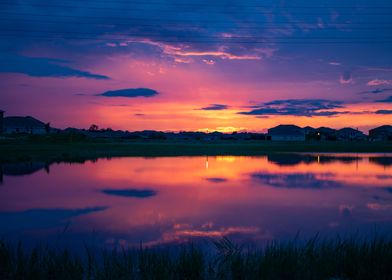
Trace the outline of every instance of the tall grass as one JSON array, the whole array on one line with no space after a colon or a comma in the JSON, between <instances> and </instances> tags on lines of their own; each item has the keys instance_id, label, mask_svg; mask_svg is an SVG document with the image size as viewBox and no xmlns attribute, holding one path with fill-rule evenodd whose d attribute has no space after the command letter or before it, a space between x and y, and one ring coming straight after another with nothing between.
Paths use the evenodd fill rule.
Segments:
<instances>
[{"instance_id":1,"label":"tall grass","mask_svg":"<svg viewBox=\"0 0 392 280\"><path fill-rule=\"evenodd\" d=\"M41 246L31 250L24 250L23 245L12 246L4 241L0 241L0 279L73 279L92 279L96 280L117 279L249 279L379 279L392 279L392 244L391 240L378 237L368 240L353 238L343 239L339 237L322 241L316 238L303 242L296 240L288 242L272 242L262 249L251 249L236 245L226 238L213 242L213 250L207 251L192 244L185 245L179 250L143 248L135 249L105 250L98 253L87 247L83 256L71 254L67 249L56 250Z\"/></svg>"}]
</instances>

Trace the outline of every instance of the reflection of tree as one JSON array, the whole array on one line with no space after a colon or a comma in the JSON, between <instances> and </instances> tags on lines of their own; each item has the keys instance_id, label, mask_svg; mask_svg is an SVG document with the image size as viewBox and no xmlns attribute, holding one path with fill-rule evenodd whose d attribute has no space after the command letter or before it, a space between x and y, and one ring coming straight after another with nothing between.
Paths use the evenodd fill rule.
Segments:
<instances>
[{"instance_id":1,"label":"reflection of tree","mask_svg":"<svg viewBox=\"0 0 392 280\"><path fill-rule=\"evenodd\" d=\"M392 157L382 156L378 157L370 157L368 161L374 164L386 167L392 166Z\"/></svg>"}]
</instances>

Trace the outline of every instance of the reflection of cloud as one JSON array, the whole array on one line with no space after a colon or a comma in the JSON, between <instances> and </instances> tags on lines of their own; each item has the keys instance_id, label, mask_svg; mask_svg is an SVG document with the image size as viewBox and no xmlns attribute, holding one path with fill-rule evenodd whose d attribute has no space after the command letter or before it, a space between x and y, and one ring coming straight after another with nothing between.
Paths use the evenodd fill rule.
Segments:
<instances>
[{"instance_id":1,"label":"reflection of cloud","mask_svg":"<svg viewBox=\"0 0 392 280\"><path fill-rule=\"evenodd\" d=\"M197 230L191 229L179 230L175 232L176 236L179 237L221 237L230 235L235 234L254 234L259 232L259 228L257 227L229 227L227 228L221 228L217 230L211 230L213 229L205 230Z\"/></svg>"},{"instance_id":2,"label":"reflection of cloud","mask_svg":"<svg viewBox=\"0 0 392 280\"><path fill-rule=\"evenodd\" d=\"M383 93L388 91L392 91L392 88L377 88L377 89L366 91L360 93L364 94L368 94L366 93L374 94L378 94Z\"/></svg>"},{"instance_id":3,"label":"reflection of cloud","mask_svg":"<svg viewBox=\"0 0 392 280\"><path fill-rule=\"evenodd\" d=\"M96 94L99 96L110 97L126 97L130 98L141 97L151 97L159 94L156 90L145 88L131 88L129 89L124 89L108 91L105 92L100 94Z\"/></svg>"},{"instance_id":4,"label":"reflection of cloud","mask_svg":"<svg viewBox=\"0 0 392 280\"><path fill-rule=\"evenodd\" d=\"M148 190L130 189L105 189L101 191L101 192L105 194L110 195L126 197L145 198L154 196L156 195L156 191L152 190Z\"/></svg>"},{"instance_id":5,"label":"reflection of cloud","mask_svg":"<svg viewBox=\"0 0 392 280\"><path fill-rule=\"evenodd\" d=\"M41 229L52 228L62 226L65 224L66 220L76 216L84 215L98 211L102 211L106 209L106 207L93 207L95 208L75 209L34 209L21 212L0 212L0 218L1 224L0 228L1 232L11 232L32 229Z\"/></svg>"},{"instance_id":6,"label":"reflection of cloud","mask_svg":"<svg viewBox=\"0 0 392 280\"><path fill-rule=\"evenodd\" d=\"M392 205L390 204L371 203L368 203L367 206L368 209L376 211L392 209Z\"/></svg>"},{"instance_id":7,"label":"reflection of cloud","mask_svg":"<svg viewBox=\"0 0 392 280\"><path fill-rule=\"evenodd\" d=\"M318 174L318 175L311 173L291 173L287 174L283 173L265 173L257 172L250 174L251 178L257 182L260 182L267 185L275 187L288 188L305 188L316 189L333 188L342 187L341 183L333 180L327 179L331 177L331 174ZM327 178L322 178L326 176Z\"/></svg>"},{"instance_id":8,"label":"reflection of cloud","mask_svg":"<svg viewBox=\"0 0 392 280\"><path fill-rule=\"evenodd\" d=\"M250 226L252 227L241 226L217 227L214 228L214 222L208 222L198 227L188 224L174 224L171 230L167 231L163 233L161 239L153 241L147 243L143 243L143 245L150 246L160 245L164 244L173 243L180 243L187 242L193 238L219 238L227 236L245 235L249 235L252 239L256 240L270 240L273 238L272 234L266 231L262 231L259 227Z\"/></svg>"},{"instance_id":9,"label":"reflection of cloud","mask_svg":"<svg viewBox=\"0 0 392 280\"><path fill-rule=\"evenodd\" d=\"M386 80L374 79L370 81L366 84L369 86L373 86L386 85L392 85L392 80Z\"/></svg>"},{"instance_id":10,"label":"reflection of cloud","mask_svg":"<svg viewBox=\"0 0 392 280\"><path fill-rule=\"evenodd\" d=\"M214 177L209 177L204 179L206 180L213 183L222 183L227 182L227 179L226 178Z\"/></svg>"},{"instance_id":11,"label":"reflection of cloud","mask_svg":"<svg viewBox=\"0 0 392 280\"><path fill-rule=\"evenodd\" d=\"M346 71L342 73L341 72L340 79L340 83L343 84L349 84L353 82L352 76L350 72Z\"/></svg>"},{"instance_id":12,"label":"reflection of cloud","mask_svg":"<svg viewBox=\"0 0 392 280\"><path fill-rule=\"evenodd\" d=\"M374 113L377 114L382 114L387 115L392 114L392 110L378 110Z\"/></svg>"},{"instance_id":13,"label":"reflection of cloud","mask_svg":"<svg viewBox=\"0 0 392 280\"><path fill-rule=\"evenodd\" d=\"M392 96L390 96L386 98L381 100L377 100L376 102L385 103L392 103Z\"/></svg>"}]
</instances>

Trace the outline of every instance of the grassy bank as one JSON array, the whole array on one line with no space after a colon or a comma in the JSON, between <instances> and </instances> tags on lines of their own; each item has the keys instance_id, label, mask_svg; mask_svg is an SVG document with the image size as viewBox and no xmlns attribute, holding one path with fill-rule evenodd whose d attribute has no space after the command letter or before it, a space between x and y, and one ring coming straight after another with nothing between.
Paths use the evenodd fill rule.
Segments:
<instances>
[{"instance_id":1,"label":"grassy bank","mask_svg":"<svg viewBox=\"0 0 392 280\"><path fill-rule=\"evenodd\" d=\"M108 251L102 251L98 254L94 254L87 248L84 256L76 256L65 250L52 250L46 247L40 247L26 252L20 244L16 249L5 242L0 242L0 279L109 279L302 279L391 279L392 271L392 242L381 238L365 241L357 239L351 239L345 240L337 238L331 240L319 241L315 239L304 242L272 243L263 250L245 250L225 239L215 242L215 249L208 253L190 244L174 253L164 249L144 249Z\"/></svg>"},{"instance_id":2,"label":"grassy bank","mask_svg":"<svg viewBox=\"0 0 392 280\"><path fill-rule=\"evenodd\" d=\"M392 152L392 142L282 142L260 141L214 141L210 142L196 141L183 141L179 142L167 141L156 141L148 140L144 141L94 140L74 142L66 141L59 142L49 141L33 141L21 140L11 141L0 141L0 161L35 160L45 160L49 161L75 159L83 158L88 159L103 157L136 156L173 156L220 155L263 155L268 153L281 152L365 152Z\"/></svg>"}]
</instances>

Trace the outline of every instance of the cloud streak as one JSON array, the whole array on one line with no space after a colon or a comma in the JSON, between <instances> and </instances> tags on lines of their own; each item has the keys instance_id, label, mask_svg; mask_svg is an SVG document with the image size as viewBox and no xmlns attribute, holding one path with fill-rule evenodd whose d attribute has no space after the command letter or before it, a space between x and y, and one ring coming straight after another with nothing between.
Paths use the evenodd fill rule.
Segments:
<instances>
[{"instance_id":1,"label":"cloud streak","mask_svg":"<svg viewBox=\"0 0 392 280\"><path fill-rule=\"evenodd\" d=\"M151 97L155 96L159 94L158 91L152 89L144 88L132 88L128 89L124 89L107 91L103 93L97 94L97 96L112 97L124 97L128 98L145 97Z\"/></svg>"},{"instance_id":2,"label":"cloud streak","mask_svg":"<svg viewBox=\"0 0 392 280\"><path fill-rule=\"evenodd\" d=\"M229 108L229 106L228 105L220 104L210 104L209 106L201 108L200 110L208 110L206 111L210 110L212 111L215 110L225 110Z\"/></svg>"},{"instance_id":3,"label":"cloud streak","mask_svg":"<svg viewBox=\"0 0 392 280\"><path fill-rule=\"evenodd\" d=\"M330 109L335 109L344 108L341 101L336 101L320 99L288 99L286 100L277 100L269 102L264 103L258 106L252 106L252 110L245 112L239 112L239 114L248 115L284 115L313 117L314 116L330 116L348 113L346 112L332 110Z\"/></svg>"},{"instance_id":4,"label":"cloud streak","mask_svg":"<svg viewBox=\"0 0 392 280\"><path fill-rule=\"evenodd\" d=\"M110 78L104 75L96 74L72 68L68 66L60 65L63 64L68 63L68 61L56 59L46 58L40 58L23 56L9 55L11 56L0 55L1 62L0 67L0 72L7 73L19 73L28 75L34 77L54 77L58 78L73 77L93 79L102 80L107 80Z\"/></svg>"}]
</instances>

